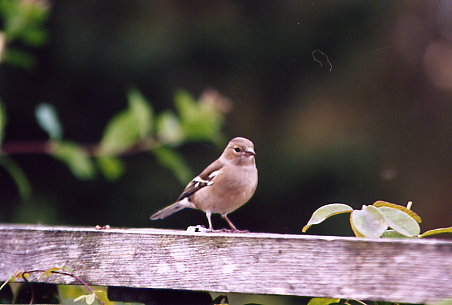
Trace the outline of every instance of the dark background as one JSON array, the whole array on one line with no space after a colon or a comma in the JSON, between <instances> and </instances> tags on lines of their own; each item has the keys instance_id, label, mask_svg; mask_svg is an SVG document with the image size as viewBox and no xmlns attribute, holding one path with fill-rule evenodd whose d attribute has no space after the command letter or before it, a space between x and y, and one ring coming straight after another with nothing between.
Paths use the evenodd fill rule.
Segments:
<instances>
[{"instance_id":1,"label":"dark background","mask_svg":"<svg viewBox=\"0 0 452 305\"><path fill-rule=\"evenodd\" d=\"M174 91L183 87L197 97L207 87L215 88L233 101L233 111L227 115L223 132L227 137L244 136L254 140L260 181L255 195L249 203L230 216L238 228L261 232L298 233L316 208L326 203L341 202L359 208L380 199L399 204L414 201L413 209L423 217L423 230L451 225L452 85L452 2L446 1L120 1L50 1L50 18L46 25L50 39L43 48L30 48L38 63L34 69L26 70L4 65L0 66L0 95L7 111L8 121L5 142L24 140L44 140L48 137L37 125L34 116L35 106L44 101L55 106L63 123L66 138L81 143L98 142L107 121L126 106L126 89L133 85L140 89L157 111L172 108ZM88 182L76 179L63 164L49 156L37 154L12 155L31 181L33 192L29 199L21 199L7 172L0 168L0 221L70 225L103 225L137 227L185 228L192 224L208 224L202 212L186 210L162 221L150 222L149 215L173 201L183 188L171 172L161 166L148 153L125 157L127 171L121 179L112 183L100 178ZM196 174L220 154L220 149L208 143L190 143L179 149ZM338 216L308 231L317 234L344 235L352 234L346 216ZM227 225L216 215L213 219L216 228ZM331 71L326 58L315 49L327 55L332 65Z\"/></svg>"}]
</instances>

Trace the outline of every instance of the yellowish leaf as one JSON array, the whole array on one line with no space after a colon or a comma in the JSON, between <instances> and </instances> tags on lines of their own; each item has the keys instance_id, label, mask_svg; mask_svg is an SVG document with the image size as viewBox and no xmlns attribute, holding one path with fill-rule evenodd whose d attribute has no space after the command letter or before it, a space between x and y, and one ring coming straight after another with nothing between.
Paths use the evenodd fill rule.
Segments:
<instances>
[{"instance_id":1,"label":"yellowish leaf","mask_svg":"<svg viewBox=\"0 0 452 305\"><path fill-rule=\"evenodd\" d=\"M410 237L414 237L420 233L420 227L416 220L414 219L406 213L398 209L391 207L383 206L377 208L383 216L388 226L399 233L405 236Z\"/></svg>"},{"instance_id":2,"label":"yellowish leaf","mask_svg":"<svg viewBox=\"0 0 452 305\"><path fill-rule=\"evenodd\" d=\"M391 203L384 201L379 200L374 203L373 206L378 207L388 207L392 208L397 209L407 214L417 221L419 223L423 222L422 221L421 217L417 214L411 210L403 206Z\"/></svg>"},{"instance_id":3,"label":"yellowish leaf","mask_svg":"<svg viewBox=\"0 0 452 305\"><path fill-rule=\"evenodd\" d=\"M306 225L302 228L302 233L306 232L309 228L311 226L315 224L318 224L322 222L326 219L330 217L338 214L345 213L353 211L353 209L349 206L345 204L339 203L334 203L332 204L328 204L321 207L316 210L312 215L310 219Z\"/></svg>"},{"instance_id":4,"label":"yellowish leaf","mask_svg":"<svg viewBox=\"0 0 452 305\"><path fill-rule=\"evenodd\" d=\"M449 227L445 228L440 228L429 230L425 232L418 236L421 238L428 236L440 234L447 233L452 233L452 227Z\"/></svg>"},{"instance_id":5,"label":"yellowish leaf","mask_svg":"<svg viewBox=\"0 0 452 305\"><path fill-rule=\"evenodd\" d=\"M44 271L38 278L39 279L43 278L46 279L55 271L57 271L61 269L60 267L52 267L54 268L50 268Z\"/></svg>"},{"instance_id":6,"label":"yellowish leaf","mask_svg":"<svg viewBox=\"0 0 452 305\"><path fill-rule=\"evenodd\" d=\"M327 305L335 303L339 303L340 301L340 299L336 298L312 298L308 303L308 305Z\"/></svg>"}]
</instances>

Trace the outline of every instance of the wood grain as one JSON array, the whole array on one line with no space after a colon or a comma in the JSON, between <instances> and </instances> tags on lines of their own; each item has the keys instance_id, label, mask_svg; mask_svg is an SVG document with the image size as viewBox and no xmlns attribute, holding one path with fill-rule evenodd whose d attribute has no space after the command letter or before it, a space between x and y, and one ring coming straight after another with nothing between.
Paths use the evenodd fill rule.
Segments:
<instances>
[{"instance_id":1,"label":"wood grain","mask_svg":"<svg viewBox=\"0 0 452 305\"><path fill-rule=\"evenodd\" d=\"M17 270L45 269L64 264L73 268L75 274L93 285L180 289L204 291L309 296L416 303L431 302L452 297L452 242L443 240L369 239L340 237L254 233L241 234L223 233L191 233L182 231L150 229L120 229L98 230L91 228L38 226L30 225L0 225L0 281L5 281ZM74 283L71 278L53 275L45 282L67 284Z\"/></svg>"}]
</instances>

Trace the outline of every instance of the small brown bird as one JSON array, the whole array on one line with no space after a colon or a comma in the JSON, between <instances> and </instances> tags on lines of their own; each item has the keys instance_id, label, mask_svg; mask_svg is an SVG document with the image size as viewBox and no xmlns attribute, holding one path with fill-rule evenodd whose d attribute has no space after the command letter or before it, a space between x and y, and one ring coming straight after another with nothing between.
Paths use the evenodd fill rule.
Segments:
<instances>
[{"instance_id":1,"label":"small brown bird","mask_svg":"<svg viewBox=\"0 0 452 305\"><path fill-rule=\"evenodd\" d=\"M255 162L255 157L254 144L248 139L241 137L236 137L230 141L220 157L211 164L188 184L175 203L157 212L149 218L153 220L165 218L170 215L185 208L195 208L205 212L209 223L209 231L213 231L211 219L211 213L219 213L226 220L233 231L238 231L237 229L229 219L227 215L246 203L253 195L257 186L258 178L258 173Z\"/></svg>"}]
</instances>

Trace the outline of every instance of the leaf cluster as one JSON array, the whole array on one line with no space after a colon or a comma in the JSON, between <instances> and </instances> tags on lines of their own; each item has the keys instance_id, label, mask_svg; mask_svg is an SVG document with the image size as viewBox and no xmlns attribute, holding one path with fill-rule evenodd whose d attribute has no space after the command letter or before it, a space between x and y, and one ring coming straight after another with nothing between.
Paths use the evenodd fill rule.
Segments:
<instances>
[{"instance_id":1,"label":"leaf cluster","mask_svg":"<svg viewBox=\"0 0 452 305\"><path fill-rule=\"evenodd\" d=\"M8 281L4 282L0 287L0 292L7 284L16 282L17 280L21 280L25 282L25 283L29 283L29 279L31 274L36 273L40 273L39 277L35 280L39 281L41 279L47 279L53 275L60 275L70 277L77 281L81 285L85 287L90 293L86 295L81 295L75 298L73 302L81 301L85 301L87 305L92 305L96 300L102 305L106 303L101 299L105 299L106 297L105 293L103 293L102 298L99 297L100 293L98 293L82 279L74 274L72 268L67 266L56 266L45 270L35 270L17 271L10 277ZM30 304L34 303L35 294L33 290L33 286L31 286L32 292ZM19 296L15 295L14 299Z\"/></svg>"},{"instance_id":2,"label":"leaf cluster","mask_svg":"<svg viewBox=\"0 0 452 305\"><path fill-rule=\"evenodd\" d=\"M3 27L0 31L0 62L6 62L10 64L25 68L30 68L35 65L35 61L32 55L28 52L16 46L17 44L30 47L38 47L42 45L47 41L48 37L47 31L43 27L48 18L49 6L47 2L42 0L31 1L21 0L0 0L0 17L3 21Z\"/></svg>"},{"instance_id":3,"label":"leaf cluster","mask_svg":"<svg viewBox=\"0 0 452 305\"><path fill-rule=\"evenodd\" d=\"M95 178L98 173L109 181L114 181L121 177L125 170L125 165L121 157L127 155L145 152L152 154L161 165L171 170L181 183L186 183L192 175L191 170L177 150L178 146L191 141L205 141L220 144L224 139L221 130L224 118L224 112L219 106L221 102L217 91L209 91L198 100L194 99L188 92L181 90L175 93L174 100L176 111L167 110L156 114L148 100L135 88L131 88L127 94L128 107L113 116L106 125L99 143L87 144L78 143L64 138L64 129L55 108L49 104L39 104L35 111L35 116L39 125L48 135L49 139L36 148L38 152L48 154L65 164L72 173L79 179L86 180ZM6 169L14 180L21 194L25 197L29 195L30 189L29 182L20 167L8 156L18 151L11 150L11 143L2 143L6 125L6 110L0 102L0 165ZM26 143L20 153L27 153L29 148ZM217 99L218 103L212 103L212 99Z\"/></svg>"},{"instance_id":4,"label":"leaf cluster","mask_svg":"<svg viewBox=\"0 0 452 305\"><path fill-rule=\"evenodd\" d=\"M420 216L407 207L379 200L370 205L363 205L360 210L355 210L347 204L339 203L327 204L317 209L312 215L307 224L303 227L302 232L306 232L311 226L322 222L328 218L338 214L350 213L350 224L355 236L360 237L376 238L383 237L407 238L422 237L444 233L452 233L452 227L430 230L420 234L420 224L422 220Z\"/></svg>"}]
</instances>

